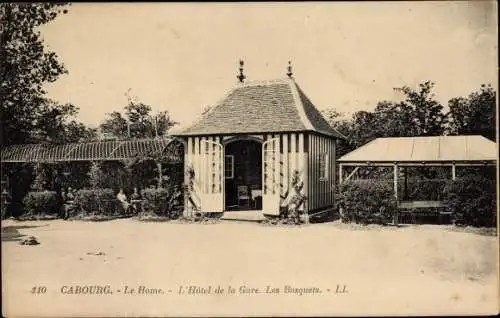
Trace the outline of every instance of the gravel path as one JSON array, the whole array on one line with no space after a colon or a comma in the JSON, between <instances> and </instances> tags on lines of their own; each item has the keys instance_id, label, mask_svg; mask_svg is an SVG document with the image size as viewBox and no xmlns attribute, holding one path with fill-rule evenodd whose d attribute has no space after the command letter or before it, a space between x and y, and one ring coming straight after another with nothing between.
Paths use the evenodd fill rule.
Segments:
<instances>
[{"instance_id":1,"label":"gravel path","mask_svg":"<svg viewBox=\"0 0 500 318\"><path fill-rule=\"evenodd\" d=\"M210 315L223 316L246 315L309 315L472 314L492 314L498 312L498 237L457 231L437 226L412 226L397 228L372 226L364 227L331 223L306 225L301 227L272 227L249 222L224 221L213 224L181 224L173 222L141 222L130 218L103 222L65 221L60 220L19 222L8 220L2 223L2 306L4 316L81 316ZM22 237L36 236L40 244L35 246L19 245ZM101 286L93 289L94 294L73 294L78 286ZM47 287L44 293L30 293L35 285ZM114 294L102 294L106 287ZM125 294L133 288L134 293Z\"/></svg>"}]
</instances>

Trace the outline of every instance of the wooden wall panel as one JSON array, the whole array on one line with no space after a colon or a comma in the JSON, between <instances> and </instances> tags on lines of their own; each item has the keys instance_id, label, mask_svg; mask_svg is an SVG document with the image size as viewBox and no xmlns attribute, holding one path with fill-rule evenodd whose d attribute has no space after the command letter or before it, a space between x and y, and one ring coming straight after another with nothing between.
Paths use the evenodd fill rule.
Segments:
<instances>
[{"instance_id":1,"label":"wooden wall panel","mask_svg":"<svg viewBox=\"0 0 500 318\"><path fill-rule=\"evenodd\" d=\"M323 177L321 174L321 168L320 170L319 186L320 188L320 196L319 207L321 207L325 206L325 180L321 178ZM320 145L320 152L319 154L320 158L323 156L326 151L326 147L325 140L323 137L318 137Z\"/></svg>"},{"instance_id":2,"label":"wooden wall panel","mask_svg":"<svg viewBox=\"0 0 500 318\"><path fill-rule=\"evenodd\" d=\"M308 190L306 194L307 196L307 206L309 211L311 208L311 193L312 185L310 179L311 181L312 169L312 157L310 156L312 144L311 140L312 138L311 134L307 134L308 144L308 158L307 162L308 170Z\"/></svg>"},{"instance_id":3,"label":"wooden wall panel","mask_svg":"<svg viewBox=\"0 0 500 318\"><path fill-rule=\"evenodd\" d=\"M332 206L334 202L335 167L336 169L335 158L335 140L314 134L310 134L307 139L307 148L308 152L306 162L309 164L308 171L308 210L317 210L323 208ZM320 167L321 158L326 153L328 153L327 174L327 179L322 179Z\"/></svg>"},{"instance_id":4,"label":"wooden wall panel","mask_svg":"<svg viewBox=\"0 0 500 318\"><path fill-rule=\"evenodd\" d=\"M312 148L311 146L312 165L311 186L312 184L311 203L311 209L315 209L317 204L318 191L317 186L317 139L316 141L317 137L316 135L312 135Z\"/></svg>"},{"instance_id":5,"label":"wooden wall panel","mask_svg":"<svg viewBox=\"0 0 500 318\"><path fill-rule=\"evenodd\" d=\"M331 160L332 164L330 170L331 168L331 173L332 177L331 182L332 194L331 198L332 196L331 204L333 205L335 202L336 181L336 140L332 140L331 142L332 148L332 156Z\"/></svg>"}]
</instances>

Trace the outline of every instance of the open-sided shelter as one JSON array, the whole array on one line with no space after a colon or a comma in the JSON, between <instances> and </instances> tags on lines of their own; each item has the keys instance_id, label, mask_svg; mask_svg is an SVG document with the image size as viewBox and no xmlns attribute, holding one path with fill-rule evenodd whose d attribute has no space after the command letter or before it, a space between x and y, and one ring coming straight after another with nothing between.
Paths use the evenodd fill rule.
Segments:
<instances>
[{"instance_id":1,"label":"open-sided shelter","mask_svg":"<svg viewBox=\"0 0 500 318\"><path fill-rule=\"evenodd\" d=\"M393 171L394 194L398 202L400 208L431 207L442 207L445 203L438 201L403 201L403 197L398 192L398 185L401 168L403 168L405 179L407 175L406 170L413 167L449 167L449 178L455 180L459 169L456 167L472 167L493 166L497 164L498 149L496 143L480 135L462 136L434 136L377 138L339 158L339 181L343 182L354 176L358 170L364 167L392 167ZM344 174L349 168L348 175Z\"/></svg>"}]
</instances>

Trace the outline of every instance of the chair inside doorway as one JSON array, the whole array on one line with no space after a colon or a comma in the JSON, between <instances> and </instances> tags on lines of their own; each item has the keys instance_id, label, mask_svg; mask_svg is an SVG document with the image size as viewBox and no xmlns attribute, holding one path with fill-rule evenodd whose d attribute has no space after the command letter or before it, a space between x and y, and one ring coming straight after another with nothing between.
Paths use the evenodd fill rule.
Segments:
<instances>
[{"instance_id":1,"label":"chair inside doorway","mask_svg":"<svg viewBox=\"0 0 500 318\"><path fill-rule=\"evenodd\" d=\"M255 210L262 210L262 144L258 141L250 139L243 139L231 142L226 145L225 152L225 163L224 167L225 175L225 211Z\"/></svg>"}]
</instances>

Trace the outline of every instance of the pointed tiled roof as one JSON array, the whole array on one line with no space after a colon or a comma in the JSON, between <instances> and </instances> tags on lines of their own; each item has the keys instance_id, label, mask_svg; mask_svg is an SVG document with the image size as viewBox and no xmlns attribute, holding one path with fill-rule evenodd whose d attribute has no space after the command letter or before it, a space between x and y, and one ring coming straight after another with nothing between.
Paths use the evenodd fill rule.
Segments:
<instances>
[{"instance_id":1,"label":"pointed tiled roof","mask_svg":"<svg viewBox=\"0 0 500 318\"><path fill-rule=\"evenodd\" d=\"M314 131L334 138L345 138L341 133L332 128L299 87L293 79L286 78L268 81L255 81L246 83L234 88L211 110L198 121L191 126L176 134L180 136L249 133L291 132L306 131Z\"/></svg>"}]
</instances>

